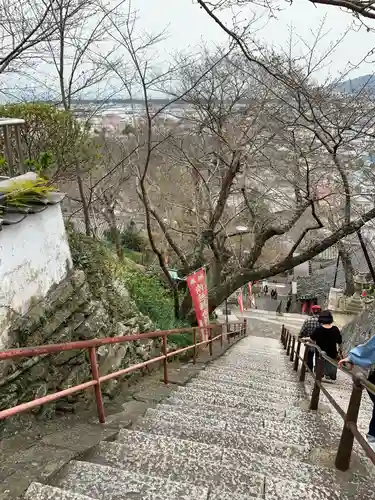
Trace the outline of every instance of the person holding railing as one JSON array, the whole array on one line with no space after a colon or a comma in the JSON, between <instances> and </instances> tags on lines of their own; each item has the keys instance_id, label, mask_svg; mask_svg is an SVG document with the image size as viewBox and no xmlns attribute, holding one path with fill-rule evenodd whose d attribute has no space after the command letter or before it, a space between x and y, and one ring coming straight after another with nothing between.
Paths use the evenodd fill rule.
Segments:
<instances>
[{"instance_id":1,"label":"person holding railing","mask_svg":"<svg viewBox=\"0 0 375 500\"><path fill-rule=\"evenodd\" d=\"M324 352L331 358L336 361L338 357L338 347L339 345L341 350L342 338L341 333L338 327L333 324L333 317L331 311L327 310L321 312L318 317L319 325L310 336L310 339ZM325 359L324 362L324 381L335 382L337 378L337 367Z\"/></svg>"},{"instance_id":2,"label":"person holding railing","mask_svg":"<svg viewBox=\"0 0 375 500\"><path fill-rule=\"evenodd\" d=\"M369 382L375 385L375 335L364 344L359 345L351 350L346 358L339 361L339 366L341 367L345 364L349 365L350 369L355 365L367 370L370 370L368 378ZM374 404L372 416L369 427L369 430L367 436L367 440L372 449L375 451L375 395L368 391L369 396Z\"/></svg>"},{"instance_id":3,"label":"person holding railing","mask_svg":"<svg viewBox=\"0 0 375 500\"><path fill-rule=\"evenodd\" d=\"M311 315L304 322L299 335L299 339L305 339L309 338L317 327L320 326L319 319L319 314L321 310L321 307L317 305L312 306ZM315 349L313 348L305 347L308 349L307 360L307 364L310 370L313 371L314 365L314 357Z\"/></svg>"}]
</instances>

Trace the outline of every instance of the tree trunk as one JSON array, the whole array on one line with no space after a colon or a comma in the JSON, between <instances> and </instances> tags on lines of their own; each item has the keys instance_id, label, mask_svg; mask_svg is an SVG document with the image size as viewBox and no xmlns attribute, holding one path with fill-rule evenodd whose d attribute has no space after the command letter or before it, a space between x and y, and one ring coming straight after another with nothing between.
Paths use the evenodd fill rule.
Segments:
<instances>
[{"instance_id":1,"label":"tree trunk","mask_svg":"<svg viewBox=\"0 0 375 500\"><path fill-rule=\"evenodd\" d=\"M121 240L121 236L119 231L117 227L116 218L114 211L114 209L112 208L107 207L107 220L110 228L111 240L114 244L115 245L116 253L120 261L122 261L124 257L123 246L122 248Z\"/></svg>"},{"instance_id":2,"label":"tree trunk","mask_svg":"<svg viewBox=\"0 0 375 500\"><path fill-rule=\"evenodd\" d=\"M84 191L83 183L81 175L78 172L78 168L77 171L77 180L80 197L81 199L84 218L85 228L85 232L87 236L91 236L92 234L91 224L89 210Z\"/></svg>"},{"instance_id":3,"label":"tree trunk","mask_svg":"<svg viewBox=\"0 0 375 500\"><path fill-rule=\"evenodd\" d=\"M354 283L354 271L350 255L344 244L340 241L338 244L339 254L344 270L346 287L345 288L345 295L349 296L353 295L355 290Z\"/></svg>"}]
</instances>

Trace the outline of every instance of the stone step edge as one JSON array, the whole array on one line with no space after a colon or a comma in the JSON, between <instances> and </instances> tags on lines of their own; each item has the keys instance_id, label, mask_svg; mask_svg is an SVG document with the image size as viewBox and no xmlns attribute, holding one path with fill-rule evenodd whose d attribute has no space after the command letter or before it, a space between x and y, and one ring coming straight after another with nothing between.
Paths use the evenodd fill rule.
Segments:
<instances>
[{"instance_id":1,"label":"stone step edge","mask_svg":"<svg viewBox=\"0 0 375 500\"><path fill-rule=\"evenodd\" d=\"M177 412L172 412L171 418L167 420L163 420L163 414L167 413L159 410L157 406L154 408L149 408L144 415L137 420L133 425L151 424L156 423L166 425L170 425L173 427L179 427L183 429L184 424L187 425L193 420L193 415L189 415L189 422L184 421L184 416ZM260 434L263 428L266 432L272 426L273 420L270 418L264 418L263 416L259 419L254 419L252 423L254 427L259 428ZM196 420L195 422L199 428L206 428L204 429L215 431L218 427L214 427L208 420L207 425L204 425L204 421L205 417L195 416ZM235 420L236 428L240 434L246 434L247 425L250 425L250 419L247 419L242 426L240 421ZM292 421L292 419L286 420L277 422L282 425L285 421L286 426L287 425L293 424L295 433L300 431L298 424ZM226 424L228 421L218 418L212 420L214 420L222 422ZM224 428L218 430L230 432L235 432Z\"/></svg>"},{"instance_id":2,"label":"stone step edge","mask_svg":"<svg viewBox=\"0 0 375 500\"><path fill-rule=\"evenodd\" d=\"M161 440L167 440L172 443L179 444L184 443L207 449L216 449L218 453L223 451L224 447L216 445L210 445L196 441L187 439L161 435L157 434L152 434L146 431L135 429L123 429L119 432L117 441L109 443L105 441L100 442L98 446L116 443L120 445L126 445L126 441L121 441L121 435L128 435L134 433L144 436L151 440L157 441L158 437ZM319 466L315 466L309 463L310 466L319 470L325 469L330 470L334 470L329 467ZM249 452L251 454L256 455L260 455L269 456L262 453ZM247 449L243 450L240 448L233 448L242 451L247 452ZM286 458L282 458L286 461L292 462L293 461ZM300 462L304 464L307 462ZM261 474L264 475L266 478L266 474Z\"/></svg>"},{"instance_id":3,"label":"stone step edge","mask_svg":"<svg viewBox=\"0 0 375 500\"><path fill-rule=\"evenodd\" d=\"M188 488L193 486L196 490L206 490L207 488L200 486L192 485L184 481L173 480L163 476L152 475L138 471L133 471L128 469L116 467L112 465L105 464L101 463L93 462L77 457L77 458L70 461L65 468L65 470L70 467L79 467L83 464L90 467L100 469L98 468L106 469L109 473L111 470L116 471L121 470L119 471L127 473L131 476L136 480L147 485L147 482L151 482L156 476L163 482L176 487L183 487ZM117 441L108 442L104 441L98 444L104 444L108 445L121 444ZM60 477L64 478L64 472ZM124 481L120 481L121 484Z\"/></svg>"},{"instance_id":4,"label":"stone step edge","mask_svg":"<svg viewBox=\"0 0 375 500\"><path fill-rule=\"evenodd\" d=\"M272 474L272 470L269 473L265 472L255 472L249 469L246 473L254 477L263 478L265 485L267 480L285 482L291 485L298 485L309 486L310 482L297 481L290 477L284 477L277 475ZM316 468L318 473L323 469L327 469L327 471L334 471L334 469L326 467L319 466L317 467L313 464L307 463L312 468ZM102 442L108 445L123 446L124 444L120 442L117 441L113 442ZM327 489L332 492L336 491L335 486L338 486L334 483L333 487L327 485ZM148 477L153 477L164 478L164 476L160 476L156 473L151 476L148 473ZM227 463L224 468L235 469L237 465L230 466ZM354 478L353 481L347 481L347 485L354 484L358 484ZM218 467L222 464L215 463L214 462L212 466ZM188 440L182 439L178 441L183 441L191 443L192 442ZM115 468L113 466L102 464L99 465ZM186 482L181 482L178 484L186 485ZM301 465L305 465L305 462L301 462ZM169 479L166 475L164 479ZM284 459L282 460L288 461L288 459ZM207 467L211 464L207 463ZM192 443L197 444L196 441ZM124 468L123 470L129 470ZM147 476L147 474L143 474L143 475ZM95 462L98 464L99 462ZM256 455L255 453L252 454Z\"/></svg>"},{"instance_id":5,"label":"stone step edge","mask_svg":"<svg viewBox=\"0 0 375 500\"><path fill-rule=\"evenodd\" d=\"M55 498L62 500L96 500L91 497L84 495L68 490L34 481L30 485L22 498L25 500L42 500L46 499Z\"/></svg>"}]
</instances>

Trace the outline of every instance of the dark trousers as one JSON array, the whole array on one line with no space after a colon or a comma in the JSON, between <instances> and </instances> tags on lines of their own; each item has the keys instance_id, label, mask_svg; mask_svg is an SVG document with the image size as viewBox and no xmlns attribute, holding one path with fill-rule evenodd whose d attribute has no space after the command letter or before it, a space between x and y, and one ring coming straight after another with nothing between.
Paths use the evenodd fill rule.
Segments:
<instances>
[{"instance_id":1,"label":"dark trousers","mask_svg":"<svg viewBox=\"0 0 375 500\"><path fill-rule=\"evenodd\" d=\"M375 395L369 392L368 394L374 405L373 408L372 418L370 422L369 429L369 435L373 436L375 439ZM373 384L375 384L375 372L372 372L370 375L368 380Z\"/></svg>"},{"instance_id":2,"label":"dark trousers","mask_svg":"<svg viewBox=\"0 0 375 500\"><path fill-rule=\"evenodd\" d=\"M329 361L325 360L324 367L324 375L332 380L336 380L337 378L337 370L336 366L332 365Z\"/></svg>"},{"instance_id":3,"label":"dark trousers","mask_svg":"<svg viewBox=\"0 0 375 500\"><path fill-rule=\"evenodd\" d=\"M310 370L313 371L314 365L314 361L315 349L306 348L308 349L307 358L307 364Z\"/></svg>"}]
</instances>

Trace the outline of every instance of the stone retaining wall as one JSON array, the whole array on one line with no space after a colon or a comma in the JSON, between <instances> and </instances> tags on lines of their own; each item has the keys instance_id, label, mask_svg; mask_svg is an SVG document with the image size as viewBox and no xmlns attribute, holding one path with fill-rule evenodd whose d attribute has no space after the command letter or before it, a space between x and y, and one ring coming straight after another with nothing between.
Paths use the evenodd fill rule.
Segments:
<instances>
[{"instance_id":1,"label":"stone retaining wall","mask_svg":"<svg viewBox=\"0 0 375 500\"><path fill-rule=\"evenodd\" d=\"M120 296L121 322L111 316L104 296L102 301L94 300L83 271L74 271L62 282L48 293L45 299L31 306L26 316L13 317L10 335L12 347L22 347L65 342L112 336L122 336L152 330L152 323L149 318L140 313L127 295L127 291L118 287L116 293ZM0 409L5 409L47 394L68 388L91 378L87 352L79 351L65 351L58 354L0 362ZM142 342L138 341L122 344L103 346L97 349L101 375L147 359L160 353L160 340L148 340ZM74 405L79 399L92 397L92 391L85 391L36 409L32 412L40 416L52 415L57 409L68 411L74 409ZM111 395L118 384L116 379L102 385L104 395Z\"/></svg>"}]
</instances>

